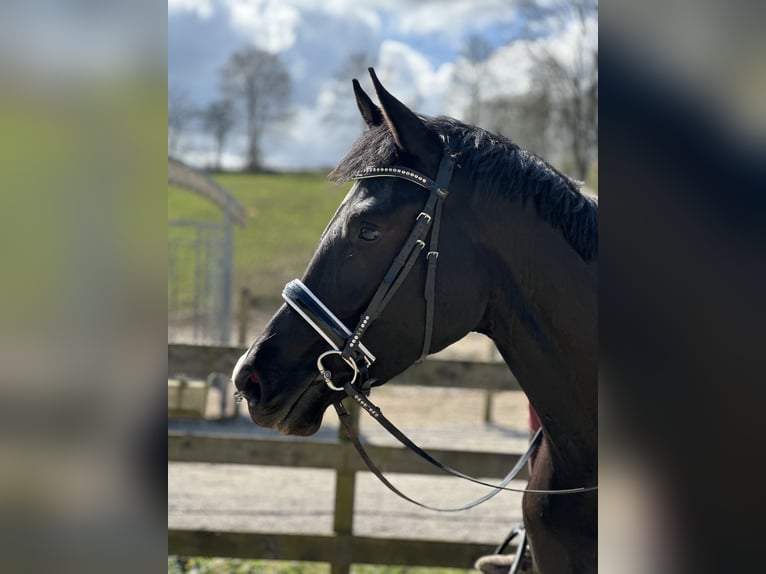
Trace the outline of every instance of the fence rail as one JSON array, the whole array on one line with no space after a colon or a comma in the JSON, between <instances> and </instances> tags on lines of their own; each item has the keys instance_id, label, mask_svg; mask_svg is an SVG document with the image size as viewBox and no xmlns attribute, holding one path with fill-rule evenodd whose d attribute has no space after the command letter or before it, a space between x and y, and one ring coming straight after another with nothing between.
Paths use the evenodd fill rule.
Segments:
<instances>
[{"instance_id":1,"label":"fence rail","mask_svg":"<svg viewBox=\"0 0 766 574\"><path fill-rule=\"evenodd\" d=\"M516 379L510 372L505 364L497 362L480 362L428 359L419 364L414 365L393 380L393 384L507 391L512 390L521 390ZM168 372L169 376L182 375L205 380L209 374L214 372L230 374L238 358L247 350L243 347L225 346L208 346L181 344L169 344L168 349Z\"/></svg>"},{"instance_id":2,"label":"fence rail","mask_svg":"<svg viewBox=\"0 0 766 574\"><path fill-rule=\"evenodd\" d=\"M347 574L351 564L394 564L408 566L471 568L477 557L493 552L494 546L478 543L360 537L352 533L356 472L368 470L342 431L337 441L266 439L249 436L214 435L192 432L168 431L168 461L265 465L299 468L333 469L336 473L334 520L334 535L285 534L258 532L217 532L202 530L168 529L168 550L170 554L326 562L332 563L332 574ZM440 386L457 388L519 390L518 385L505 366L497 363L427 360L396 378L397 383L424 386ZM210 372L229 372L244 349L235 347L205 347L190 345L169 345L169 375L183 374L192 377L206 378ZM520 454L433 449L432 454L445 463L471 474L496 478L503 477L518 460ZM444 474L402 448L368 445L370 454L385 473ZM355 403L351 402L349 410L357 423L359 413ZM528 478L525 468L519 478Z\"/></svg>"},{"instance_id":3,"label":"fence rail","mask_svg":"<svg viewBox=\"0 0 766 574\"><path fill-rule=\"evenodd\" d=\"M447 567L470 568L477 557L492 553L494 546L480 543L451 542L403 539L387 539L339 534L333 535L306 535L251 532L222 532L170 529L168 533L168 547L171 554L194 556L221 556L246 559L255 557L268 560L289 560L333 563L335 571L353 564L389 564L393 561L402 566Z\"/></svg>"},{"instance_id":4,"label":"fence rail","mask_svg":"<svg viewBox=\"0 0 766 574\"><path fill-rule=\"evenodd\" d=\"M350 444L344 441L336 442L303 439L299 441L292 440L193 434L177 431L168 431L168 461L228 464L243 464L300 468L333 469L339 472L356 472L369 470ZM490 452L429 449L430 453L446 464L470 474L501 479L518 461L521 455ZM444 472L416 457L404 448L373 445L364 445L383 472L445 476ZM519 475L520 480L529 476L524 469Z\"/></svg>"}]
</instances>

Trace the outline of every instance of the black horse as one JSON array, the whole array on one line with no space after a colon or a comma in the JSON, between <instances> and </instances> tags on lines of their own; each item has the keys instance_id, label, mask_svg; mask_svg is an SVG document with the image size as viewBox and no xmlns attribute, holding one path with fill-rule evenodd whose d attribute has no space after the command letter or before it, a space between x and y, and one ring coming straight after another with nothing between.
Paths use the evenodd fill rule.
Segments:
<instances>
[{"instance_id":1,"label":"black horse","mask_svg":"<svg viewBox=\"0 0 766 574\"><path fill-rule=\"evenodd\" d=\"M327 226L302 281L306 291L363 339L363 352L347 328L336 343L294 305L283 306L238 363L232 377L256 424L288 434L311 435L319 429L326 408L344 398L343 386L363 372L367 387L385 383L427 353L439 351L474 330L490 336L538 413L544 435L527 488L541 491L595 485L597 477L597 289L598 221L597 203L583 194L569 178L506 139L446 117L433 118L415 114L384 89L371 69L373 84L381 105L379 109L354 81L357 104L369 128L330 175L337 180L358 180ZM568 495L524 494L523 516L536 569L541 574L591 573L597 570L597 494L593 491ZM389 298L379 296L396 259L409 266ZM316 359L328 353L328 343L336 350L333 365ZM382 299L369 325L361 316ZM442 204L430 211L423 206L430 197ZM425 225L422 239L411 239L421 222ZM438 251L433 248L438 233Z\"/></svg>"}]
</instances>

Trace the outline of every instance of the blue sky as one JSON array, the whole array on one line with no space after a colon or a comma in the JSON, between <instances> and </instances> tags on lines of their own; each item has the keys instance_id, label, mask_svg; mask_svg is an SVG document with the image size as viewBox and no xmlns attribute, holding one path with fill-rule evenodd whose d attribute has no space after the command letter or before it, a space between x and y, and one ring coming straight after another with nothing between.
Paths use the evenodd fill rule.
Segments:
<instances>
[{"instance_id":1,"label":"blue sky","mask_svg":"<svg viewBox=\"0 0 766 574\"><path fill-rule=\"evenodd\" d=\"M528 87L529 59L523 42L507 43L518 31L521 21L508 0L464 0L446 1L380 0L374 1L342 0L168 0L168 84L170 89L183 92L199 108L218 97L218 70L233 51L249 44L280 54L293 80L293 126L273 133L265 161L270 167L292 169L324 167L335 164L358 135L359 125L353 121L333 127L332 138L306 137L328 129L320 120L335 100L331 95L332 79L351 52L365 51L387 88L404 102L417 102L419 112L433 115L444 114L460 117L465 103L463 96L450 87L455 65L467 38L478 33L497 50L490 59L491 77L486 90L509 94L522 92ZM212 147L201 134L189 133L185 138L183 159L201 166L210 160ZM241 160L242 138L232 138L225 155L225 165L236 168ZM336 102L338 106L354 107L351 99ZM358 78L368 87L367 78Z\"/></svg>"}]
</instances>

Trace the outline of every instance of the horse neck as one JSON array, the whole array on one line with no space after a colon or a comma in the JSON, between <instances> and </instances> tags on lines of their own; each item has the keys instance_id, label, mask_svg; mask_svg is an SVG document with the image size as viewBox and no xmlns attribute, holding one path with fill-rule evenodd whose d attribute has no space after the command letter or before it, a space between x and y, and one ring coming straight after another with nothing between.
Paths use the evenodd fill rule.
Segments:
<instances>
[{"instance_id":1,"label":"horse neck","mask_svg":"<svg viewBox=\"0 0 766 574\"><path fill-rule=\"evenodd\" d=\"M538 217L531 200L522 205L518 200L499 207L494 204L482 217L487 257L494 259L487 267L497 270L490 279L491 292L482 330L491 337L539 416L558 466L562 470L569 468L573 474L581 475L584 468L594 469L597 445L597 262L586 262L568 243L560 231Z\"/></svg>"}]
</instances>

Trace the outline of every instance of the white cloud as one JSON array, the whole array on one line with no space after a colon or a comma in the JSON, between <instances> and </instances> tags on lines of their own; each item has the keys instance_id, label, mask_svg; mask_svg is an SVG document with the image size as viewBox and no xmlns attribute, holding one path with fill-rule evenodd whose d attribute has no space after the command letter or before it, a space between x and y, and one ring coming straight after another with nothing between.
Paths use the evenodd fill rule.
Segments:
<instances>
[{"instance_id":1,"label":"white cloud","mask_svg":"<svg viewBox=\"0 0 766 574\"><path fill-rule=\"evenodd\" d=\"M444 97L452 74L453 64L444 64L437 68L432 65L427 57L410 46L399 41L385 40L380 47L376 72L384 86L401 101L421 113L436 115L443 113Z\"/></svg>"},{"instance_id":2,"label":"white cloud","mask_svg":"<svg viewBox=\"0 0 766 574\"><path fill-rule=\"evenodd\" d=\"M376 32L380 31L382 24L378 7L370 7L370 3L363 5L357 0L326 0L322 2L318 2L315 0L290 0L294 3L312 11L323 12L336 18L359 22L368 28Z\"/></svg>"},{"instance_id":3,"label":"white cloud","mask_svg":"<svg viewBox=\"0 0 766 574\"><path fill-rule=\"evenodd\" d=\"M199 169L207 169L215 167L217 158L216 154L213 150L202 148L196 148L182 154L182 159L186 164ZM228 152L221 154L221 168L228 170L240 170L247 167L242 155Z\"/></svg>"},{"instance_id":4,"label":"white cloud","mask_svg":"<svg viewBox=\"0 0 766 574\"><path fill-rule=\"evenodd\" d=\"M594 50L597 46L597 22L593 20L587 22L584 36L578 23L574 22L557 34L534 40L521 40L498 48L488 59L486 66L488 80L483 87L484 96L489 98L524 94L530 90L534 63L533 54L547 53L553 56L566 67L571 69L575 64L576 57L583 50Z\"/></svg>"},{"instance_id":5,"label":"white cloud","mask_svg":"<svg viewBox=\"0 0 766 574\"><path fill-rule=\"evenodd\" d=\"M190 53L186 74L193 77L200 65L201 55L209 55L204 81L214 85L216 67L223 63L228 52L245 41L278 54L289 70L293 83L293 124L271 134L264 159L269 167L288 169L327 167L335 164L346 152L361 130L356 117L348 79L349 97L337 92L337 80L332 79L353 52L366 52L387 90L416 111L430 115L446 114L460 118L465 110L466 96L452 82L456 62L447 61L466 36L490 25L495 32L515 18L514 9L506 0L478 0L449 2L398 0L379 0L373 3L350 0L169 0L168 13L193 12L200 16L190 41L178 44ZM531 52L542 47L571 64L578 39L576 27L572 26L554 36L533 41L517 41L497 49L487 62L487 81L481 86L484 98L522 94L529 90L532 67ZM232 167L245 144L233 138L224 162ZM587 35L595 48L597 23L594 19ZM337 110L339 120L331 125L323 122L332 110ZM370 83L366 73L358 78L369 93ZM196 159L206 161L210 154L206 149ZM208 36L214 22L220 34ZM198 46L201 53L191 53Z\"/></svg>"},{"instance_id":6,"label":"white cloud","mask_svg":"<svg viewBox=\"0 0 766 574\"><path fill-rule=\"evenodd\" d=\"M274 53L282 52L295 44L296 38L296 28L301 20L301 15L299 10L288 2L276 2L268 0L222 0L229 11L232 26L242 32L259 48Z\"/></svg>"},{"instance_id":7,"label":"white cloud","mask_svg":"<svg viewBox=\"0 0 766 574\"><path fill-rule=\"evenodd\" d=\"M397 98L410 105L417 105L424 85L427 85L427 80L433 73L433 69L427 58L406 44L398 41L386 40L381 44L378 56L378 63L377 74L389 91L397 94Z\"/></svg>"},{"instance_id":8,"label":"white cloud","mask_svg":"<svg viewBox=\"0 0 766 574\"><path fill-rule=\"evenodd\" d=\"M264 34L267 38L263 47L289 45L295 42L294 29L301 12L320 13L348 21L356 21L377 32L381 31L385 22L391 33L414 36L438 34L456 46L462 43L466 28L478 31L486 26L511 22L515 16L515 9L505 0L478 0L445 2L436 0L415 3L410 0L377 0L373 2L361 2L355 0L217 0L226 6L232 15L232 22L241 29L252 31L255 35ZM168 0L189 10L198 4L209 5L212 0ZM275 47L274 51L284 49Z\"/></svg>"},{"instance_id":9,"label":"white cloud","mask_svg":"<svg viewBox=\"0 0 766 574\"><path fill-rule=\"evenodd\" d=\"M555 56L561 62L570 67L574 65L576 56L583 51L591 51L597 49L598 37L598 25L596 19L591 18L586 21L584 30L580 26L578 22L574 21L570 22L568 26L559 33L538 41L540 44L544 43L551 54Z\"/></svg>"},{"instance_id":10,"label":"white cloud","mask_svg":"<svg viewBox=\"0 0 766 574\"><path fill-rule=\"evenodd\" d=\"M213 8L211 0L168 0L168 13L194 12L200 19L208 19L213 13Z\"/></svg>"},{"instance_id":11,"label":"white cloud","mask_svg":"<svg viewBox=\"0 0 766 574\"><path fill-rule=\"evenodd\" d=\"M331 132L327 125L323 123L323 117L316 107L302 107L294 111L293 128L286 132L276 130L268 135L269 147L268 166L278 169L286 169L327 168L336 165L347 152L361 132L361 123L351 123L333 126ZM325 106L333 102L325 101Z\"/></svg>"},{"instance_id":12,"label":"white cloud","mask_svg":"<svg viewBox=\"0 0 766 574\"><path fill-rule=\"evenodd\" d=\"M386 2L396 16L399 32L410 35L441 34L456 40L460 39L466 28L478 30L486 26L511 21L515 16L515 11L511 3L506 0L475 0L459 2L446 2L434 0L415 4L404 0Z\"/></svg>"},{"instance_id":13,"label":"white cloud","mask_svg":"<svg viewBox=\"0 0 766 574\"><path fill-rule=\"evenodd\" d=\"M346 55L359 50L369 51L370 45L376 48L381 29L380 14L375 10L341 0L329 0L320 3L314 0L218 0L224 5L233 29L248 42L273 53L282 53L294 79L303 81L310 76L325 75L334 71L338 68ZM310 84L316 84L316 80L309 79Z\"/></svg>"},{"instance_id":14,"label":"white cloud","mask_svg":"<svg viewBox=\"0 0 766 574\"><path fill-rule=\"evenodd\" d=\"M489 98L518 95L527 92L530 88L531 80L530 75L532 63L529 42L519 41L499 48L495 51L488 60L486 64L487 76L492 79L484 84L483 89L484 97Z\"/></svg>"}]
</instances>

